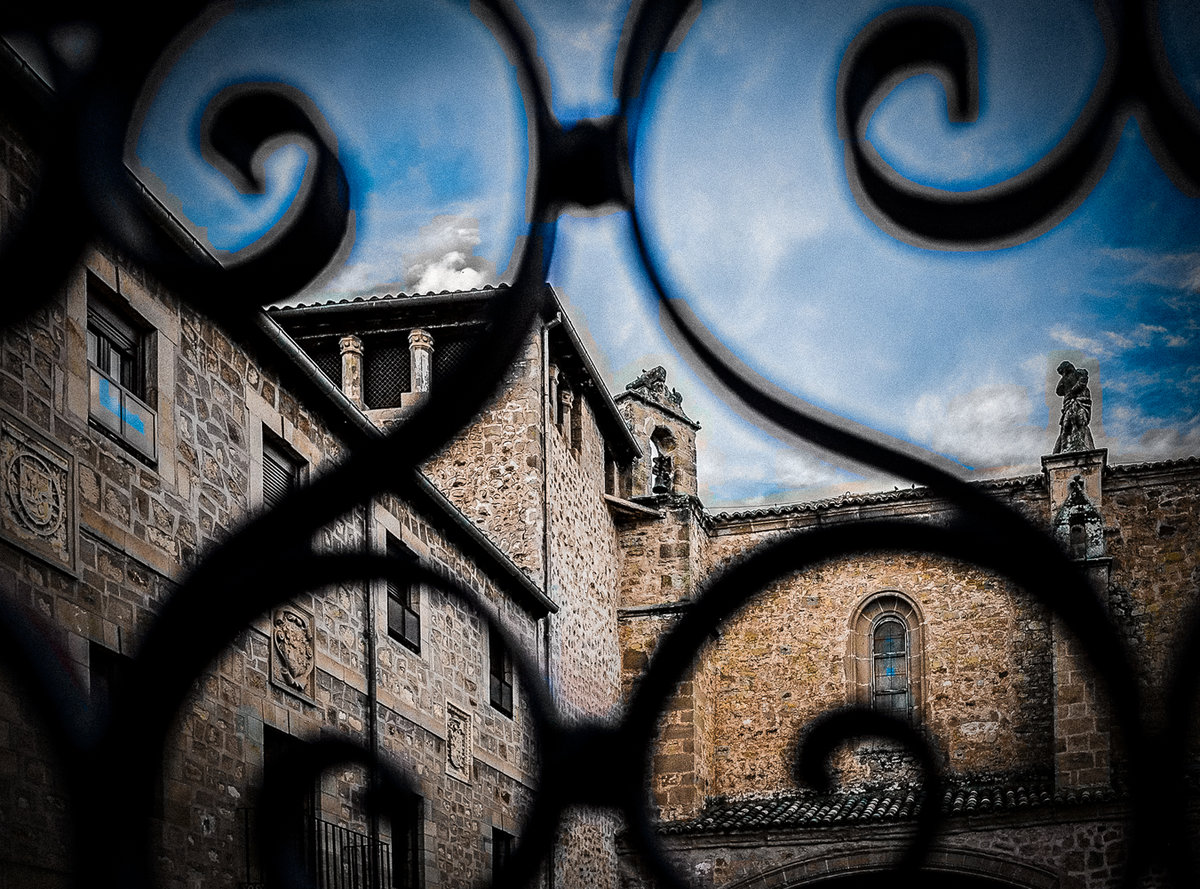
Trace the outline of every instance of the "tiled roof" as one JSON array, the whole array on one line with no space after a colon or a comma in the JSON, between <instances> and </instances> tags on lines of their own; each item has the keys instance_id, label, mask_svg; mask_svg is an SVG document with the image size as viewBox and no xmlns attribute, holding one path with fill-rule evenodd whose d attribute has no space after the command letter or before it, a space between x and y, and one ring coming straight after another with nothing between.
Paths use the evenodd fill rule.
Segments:
<instances>
[{"instance_id":1,"label":"tiled roof","mask_svg":"<svg viewBox=\"0 0 1200 889\"><path fill-rule=\"evenodd\" d=\"M1105 468L1107 472L1120 474L1141 472L1151 470L1162 470L1200 466L1200 456L1188 456L1180 458L1147 462L1109 465Z\"/></svg>"},{"instance_id":2,"label":"tiled roof","mask_svg":"<svg viewBox=\"0 0 1200 889\"><path fill-rule=\"evenodd\" d=\"M917 501L933 496L926 487L909 487L888 491L864 493L847 493L836 497L793 503L707 513L708 521L719 524L816 512L845 507L853 507ZM1186 468L1200 466L1200 456L1187 457L1149 462L1110 465L1105 468L1108 473L1125 474ZM972 483L985 490L998 491L1042 484L1043 476L1039 474L982 480Z\"/></svg>"},{"instance_id":3,"label":"tiled roof","mask_svg":"<svg viewBox=\"0 0 1200 889\"><path fill-rule=\"evenodd\" d=\"M665 834L688 834L902 822L916 817L924 801L924 793L919 787L895 787L886 789L842 792L827 795L799 794L760 799L729 800L714 797L694 819L661 823L659 831ZM1119 796L1112 790L1053 792L1045 786L963 785L946 789L942 799L942 809L947 816L978 815L1113 801Z\"/></svg>"},{"instance_id":4,"label":"tiled roof","mask_svg":"<svg viewBox=\"0 0 1200 889\"><path fill-rule=\"evenodd\" d=\"M835 497L802 502L711 513L710 518L716 522L732 522L745 520L776 517L808 512L817 512L835 508L915 501L929 498L933 496L926 487L911 487L879 492L861 493L848 493ZM973 483L986 490L1013 489L1042 483L1042 475L1032 475L980 481Z\"/></svg>"},{"instance_id":5,"label":"tiled roof","mask_svg":"<svg viewBox=\"0 0 1200 889\"><path fill-rule=\"evenodd\" d=\"M444 290L438 292L416 293L409 294L404 292L353 296L355 297L331 298L269 307L267 312L295 308L309 308L321 306L346 305L361 303L383 302L424 297L446 295L464 295L481 293L487 291L508 289L509 284L501 283L497 285L487 284L473 290L463 291L456 291Z\"/></svg>"}]
</instances>

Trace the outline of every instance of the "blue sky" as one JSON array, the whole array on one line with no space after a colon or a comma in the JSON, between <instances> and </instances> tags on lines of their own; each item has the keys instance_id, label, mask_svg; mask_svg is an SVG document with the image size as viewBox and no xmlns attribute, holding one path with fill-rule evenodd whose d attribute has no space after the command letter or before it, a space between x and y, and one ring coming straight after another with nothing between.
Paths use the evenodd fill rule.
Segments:
<instances>
[{"instance_id":1,"label":"blue sky","mask_svg":"<svg viewBox=\"0 0 1200 889\"><path fill-rule=\"evenodd\" d=\"M833 102L838 66L849 41L888 4L865 0L812 4L730 0L707 3L666 66L652 96L634 160L638 207L662 271L718 336L756 370L804 399L948 455L982 475L1034 471L1057 434L1054 366L1065 356L1090 368L1098 410L1092 429L1113 460L1157 459L1200 453L1200 203L1175 191L1130 123L1107 174L1080 208L1052 231L1017 247L972 253L925 250L899 242L876 227L855 205L843 170ZM331 294L459 289L501 280L524 222L526 123L512 69L487 30L462 7L432 2L416 13L395 4L341 3L248 6L197 30L150 100L135 152L148 177L220 250L237 251L265 234L297 187L304 153L287 147L272 157L267 195L241 196L198 156L194 132L207 98L229 82L281 78L306 90L329 119L354 188L356 243L344 268L331 270L319 290ZM1063 136L1084 104L1102 63L1103 42L1089 3L1004 2L952 4L972 20L979 38L981 101L977 122L948 124L941 89L928 75L905 82L876 110L867 135L890 165L915 181L961 191L1000 181L1031 165ZM648 285L632 252L626 214L562 219L550 278L591 340L595 359L614 391L654 364L665 364L688 412L700 422L701 494L710 506L784 501L882 485L790 448L740 419L695 376L663 335ZM612 66L626 3L521 1L552 83L554 110L564 121L613 111ZM1163 19L1170 57L1189 94L1200 98L1199 15L1182 2L1166 4Z\"/></svg>"}]
</instances>

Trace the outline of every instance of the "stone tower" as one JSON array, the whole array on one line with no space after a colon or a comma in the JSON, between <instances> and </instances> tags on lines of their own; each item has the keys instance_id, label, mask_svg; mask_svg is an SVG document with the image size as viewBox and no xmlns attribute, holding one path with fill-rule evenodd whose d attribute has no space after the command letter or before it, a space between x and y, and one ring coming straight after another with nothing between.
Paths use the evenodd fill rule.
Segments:
<instances>
[{"instance_id":1,"label":"stone tower","mask_svg":"<svg viewBox=\"0 0 1200 889\"><path fill-rule=\"evenodd\" d=\"M683 398L676 390L667 386L665 368L659 366L643 373L614 398L644 455L632 468L630 497L682 495L695 498L698 492L695 436L700 426L685 414L682 407Z\"/></svg>"}]
</instances>

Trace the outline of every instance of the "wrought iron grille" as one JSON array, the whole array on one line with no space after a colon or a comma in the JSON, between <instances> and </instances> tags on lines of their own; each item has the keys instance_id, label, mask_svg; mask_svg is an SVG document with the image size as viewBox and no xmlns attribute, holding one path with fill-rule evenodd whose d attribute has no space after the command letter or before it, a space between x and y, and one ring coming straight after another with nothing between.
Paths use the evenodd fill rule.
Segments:
<instances>
[{"instance_id":1,"label":"wrought iron grille","mask_svg":"<svg viewBox=\"0 0 1200 889\"><path fill-rule=\"evenodd\" d=\"M304 867L316 889L369 889L392 886L391 870L392 864L390 844L374 839L366 833L318 817L306 816L301 823ZM257 852L261 848L254 810L250 808L239 808L237 814L243 850L243 874L238 883L239 889L255 889L266 886Z\"/></svg>"},{"instance_id":2,"label":"wrought iron grille","mask_svg":"<svg viewBox=\"0 0 1200 889\"><path fill-rule=\"evenodd\" d=\"M439 385L439 381L453 379L455 374L469 368L473 360L472 354L474 349L479 348L481 338L457 338L444 338L444 341L435 346L433 365L433 385Z\"/></svg>"},{"instance_id":3,"label":"wrought iron grille","mask_svg":"<svg viewBox=\"0 0 1200 889\"><path fill-rule=\"evenodd\" d=\"M309 353L317 367L334 385L341 386L342 378L342 358L336 343L331 343L310 349Z\"/></svg>"},{"instance_id":4,"label":"wrought iron grille","mask_svg":"<svg viewBox=\"0 0 1200 889\"><path fill-rule=\"evenodd\" d=\"M364 400L369 409L400 408L403 394L411 389L410 352L407 340L393 339L372 339L364 342Z\"/></svg>"},{"instance_id":5,"label":"wrought iron grille","mask_svg":"<svg viewBox=\"0 0 1200 889\"><path fill-rule=\"evenodd\" d=\"M425 495L414 470L485 405L537 317L558 214L566 208L620 207L631 214L636 247L675 345L728 399L767 427L928 488L958 508L945 527L884 520L824 529L762 546L709 583L659 646L619 725L567 724L556 713L525 651L507 636L542 751L539 790L523 832L494 885L529 885L551 847L561 812L575 804L622 812L647 869L665 887L689 883L663 856L645 802L651 744L665 703L714 629L774 578L825 559L871 551L921 551L973 562L1013 581L1049 607L1079 638L1107 692L1127 751L1130 841L1122 881L1132 887L1155 865L1180 889L1200 883L1189 825L1184 777L1194 718L1194 665L1183 661L1165 689L1171 723L1161 734L1144 727L1128 646L1090 593L1086 581L1045 533L915 448L819 410L757 376L702 325L664 279L641 226L629 160L661 54L695 7L682 0L633 4L617 64L620 106L614 116L562 127L550 111L548 88L517 10L501 0L476 5L519 68L538 165L530 174L531 223L513 283L489 304L489 342L452 366L436 389L454 398L431 398L399 430L355 442L351 458L242 527L197 565L162 608L107 719L94 719L40 619L0 596L0 658L51 739L69 794L77 880L93 888L154 886L146 825L170 728L194 681L247 623L305 589L384 576L403 577L477 605L475 594L446 577L381 556L314 551L313 532L383 490L417 500ZM79 68L56 64L54 94L31 88L10 59L0 100L7 116L26 122L42 165L37 187L18 218L7 220L0 262L7 298L0 306L0 325L14 326L51 303L88 241L101 237L142 265L195 309L268 354L282 354L259 321L258 305L287 298L313 279L335 256L349 225L348 187L323 118L301 92L279 84L246 84L215 96L204 122L202 150L237 182L254 182L254 152L276 136L297 134L313 142L312 187L268 247L238 265L220 266L157 224L162 209L127 176L121 159L136 100L162 51L203 7L182 2L131 15L74 5L28 4L0 13L0 24L41 34L85 18L99 34L96 54ZM892 235L922 245L959 250L1023 242L1055 225L1076 207L1103 174L1125 122L1135 116L1165 171L1184 189L1200 188L1200 116L1186 99L1162 51L1154 3L1108 0L1097 5L1109 58L1091 100L1055 151L1014 180L964 196L897 179L868 149L863 132L871 109L899 75L928 69L944 75L954 114L966 118L978 104L974 35L962 15L928 7L892 9L866 27L842 59L836 100L847 175L861 209ZM923 762L929 798L939 799L941 778L926 737L905 722L853 708L829 714L813 725L797 755L798 774L821 785L828 755L839 744L864 734L894 738ZM328 738L308 745L286 781L268 779L262 791L264 819L294 808L296 793L331 766L355 762L371 769L375 810L410 791L402 770L351 741ZM266 830L267 883L311 886L292 838ZM929 805L896 863L897 874L912 876L938 834L940 813ZM1200 645L1200 620L1186 613L1184 651ZM313 384L299 375L288 383L308 394Z\"/></svg>"}]
</instances>

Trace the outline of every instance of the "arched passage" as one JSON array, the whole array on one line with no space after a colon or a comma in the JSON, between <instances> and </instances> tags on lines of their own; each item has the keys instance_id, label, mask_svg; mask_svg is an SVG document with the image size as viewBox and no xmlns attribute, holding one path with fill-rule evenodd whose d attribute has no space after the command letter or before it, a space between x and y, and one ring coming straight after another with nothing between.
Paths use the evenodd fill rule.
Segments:
<instances>
[{"instance_id":1,"label":"arched passage","mask_svg":"<svg viewBox=\"0 0 1200 889\"><path fill-rule=\"evenodd\" d=\"M876 846L832 854L820 854L787 863L728 884L724 889L745 889L768 885L784 889L893 889L899 885L896 873L891 867L899 850L890 845ZM970 850L935 850L927 856L917 883L924 889L1058 889L1059 879L1056 872L1018 860Z\"/></svg>"}]
</instances>

